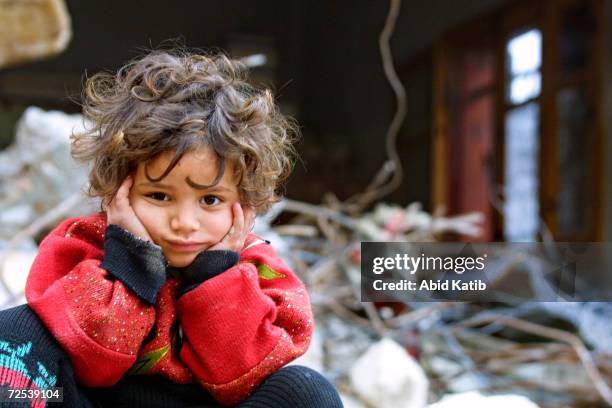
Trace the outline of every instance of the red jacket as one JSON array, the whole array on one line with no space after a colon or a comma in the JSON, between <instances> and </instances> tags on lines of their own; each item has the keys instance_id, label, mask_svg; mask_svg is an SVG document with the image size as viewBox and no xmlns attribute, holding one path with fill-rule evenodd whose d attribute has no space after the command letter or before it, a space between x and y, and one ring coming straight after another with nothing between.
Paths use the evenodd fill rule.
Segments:
<instances>
[{"instance_id":1,"label":"red jacket","mask_svg":"<svg viewBox=\"0 0 612 408\"><path fill-rule=\"evenodd\" d=\"M126 374L160 374L178 383L200 382L221 404L233 405L242 400L269 375L305 352L312 337L313 319L308 295L303 284L268 244L253 244L259 238L250 234L241 253L239 263L177 298L179 281L169 276L159 292L155 306L143 301L120 281L101 268L106 220L104 213L87 217L68 219L49 234L40 245L39 253L32 266L26 287L26 297L29 305L41 319L70 357L77 380L83 385L91 387L109 387ZM182 330L182 341L177 342L177 319Z\"/></svg>"}]
</instances>

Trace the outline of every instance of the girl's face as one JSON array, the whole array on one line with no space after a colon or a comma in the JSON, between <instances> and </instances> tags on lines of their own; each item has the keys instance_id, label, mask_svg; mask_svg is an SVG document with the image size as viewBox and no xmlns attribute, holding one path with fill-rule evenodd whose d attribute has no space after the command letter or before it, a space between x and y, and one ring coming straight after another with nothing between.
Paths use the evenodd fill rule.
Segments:
<instances>
[{"instance_id":1,"label":"girl's face","mask_svg":"<svg viewBox=\"0 0 612 408\"><path fill-rule=\"evenodd\" d=\"M233 167L231 163L226 162L224 174L219 182L215 186L205 189L196 189L189 184L204 185L212 184L218 173L217 157L207 146L185 154L168 175L158 182L152 182L145 175L145 163L138 165L129 197L134 211L155 243L161 247L170 266L183 267L189 265L199 253L219 242L228 232L233 223L232 204L239 201L238 187L233 175ZM162 175L174 156L174 152L166 152L147 164L149 177L156 178Z\"/></svg>"}]
</instances>

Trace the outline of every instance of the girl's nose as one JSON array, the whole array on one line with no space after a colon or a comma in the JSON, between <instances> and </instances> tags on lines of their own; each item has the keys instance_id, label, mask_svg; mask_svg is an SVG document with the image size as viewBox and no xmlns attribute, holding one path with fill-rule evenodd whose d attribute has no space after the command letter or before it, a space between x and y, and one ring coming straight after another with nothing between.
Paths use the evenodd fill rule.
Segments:
<instances>
[{"instance_id":1,"label":"girl's nose","mask_svg":"<svg viewBox=\"0 0 612 408\"><path fill-rule=\"evenodd\" d=\"M197 231L200 227L200 223L196 215L193 211L187 209L181 208L177 212L172 218L170 222L170 226L172 230L178 233L187 233Z\"/></svg>"}]
</instances>

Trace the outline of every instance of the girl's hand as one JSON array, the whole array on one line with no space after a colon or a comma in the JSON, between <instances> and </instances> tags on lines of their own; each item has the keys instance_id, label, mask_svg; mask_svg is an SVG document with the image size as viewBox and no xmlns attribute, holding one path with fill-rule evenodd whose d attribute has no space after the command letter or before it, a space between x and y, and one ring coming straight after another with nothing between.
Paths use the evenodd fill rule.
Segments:
<instances>
[{"instance_id":1,"label":"girl's hand","mask_svg":"<svg viewBox=\"0 0 612 408\"><path fill-rule=\"evenodd\" d=\"M114 197L109 204L106 210L107 214L107 224L115 224L123 228L142 240L152 241L149 234L144 226L135 213L129 201L129 195L130 189L133 183L133 176L128 176L122 183Z\"/></svg>"},{"instance_id":2,"label":"girl's hand","mask_svg":"<svg viewBox=\"0 0 612 408\"><path fill-rule=\"evenodd\" d=\"M241 204L237 202L232 205L233 223L229 231L220 242L208 248L208 250L230 250L238 252L242 249L247 236L251 232L255 217L255 212L253 208L248 207L243 211Z\"/></svg>"}]
</instances>

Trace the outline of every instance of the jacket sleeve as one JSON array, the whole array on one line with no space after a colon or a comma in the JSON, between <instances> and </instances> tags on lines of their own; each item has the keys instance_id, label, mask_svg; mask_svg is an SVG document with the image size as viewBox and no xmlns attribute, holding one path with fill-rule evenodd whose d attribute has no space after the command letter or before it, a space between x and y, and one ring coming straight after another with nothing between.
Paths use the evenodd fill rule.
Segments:
<instances>
[{"instance_id":1,"label":"jacket sleeve","mask_svg":"<svg viewBox=\"0 0 612 408\"><path fill-rule=\"evenodd\" d=\"M222 404L233 405L241 401L268 376L306 351L310 343L313 330L313 319L309 298L304 285L278 256L269 244L263 243L242 251L239 263L205 281L181 296L177 302L177 310L183 332L183 343L180 356L201 384Z\"/></svg>"},{"instance_id":2,"label":"jacket sleeve","mask_svg":"<svg viewBox=\"0 0 612 408\"><path fill-rule=\"evenodd\" d=\"M99 216L80 219L70 219L61 224L44 239L31 269L26 286L26 297L29 305L43 322L70 358L78 382L85 386L100 387L114 385L134 362L142 342L153 326L155 315L153 304L157 293L165 280L164 259L160 248L148 242L142 241L115 225L106 226L104 218Z\"/></svg>"}]
</instances>

